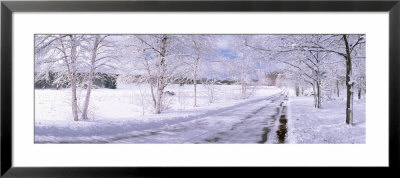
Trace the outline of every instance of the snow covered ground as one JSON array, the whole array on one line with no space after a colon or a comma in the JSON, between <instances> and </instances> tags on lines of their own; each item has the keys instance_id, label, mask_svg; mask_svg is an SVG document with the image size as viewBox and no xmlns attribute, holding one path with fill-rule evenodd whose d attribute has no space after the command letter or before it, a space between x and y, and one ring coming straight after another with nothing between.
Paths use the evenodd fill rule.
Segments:
<instances>
[{"instance_id":1,"label":"snow covered ground","mask_svg":"<svg viewBox=\"0 0 400 178\"><path fill-rule=\"evenodd\" d=\"M171 85L166 90L176 93L172 96L167 96L166 102L168 107L162 114L153 114L152 106L149 99L148 86L126 85L114 90L110 89L96 89L92 91L91 104L89 111L89 120L76 122L71 118L70 97L71 93L69 89L55 90L46 89L35 90L35 143L103 143L107 142L142 143L181 143L199 133L204 132L202 141L207 140L206 135L224 130L223 128L233 128L234 124L240 122L251 113L271 102L265 99L282 91L275 87L257 86L249 89L250 97L244 100L240 99L240 86L234 85L216 85L213 104L209 102L208 89L202 85L198 85L198 107L193 107L193 85ZM126 139L128 134L131 138L135 135L142 135L160 133L160 129L165 132L176 127L190 128L194 132L181 132L166 140L158 137L134 139ZM249 139L245 142L257 142L262 133L258 133L257 139ZM229 116L230 120L220 119L224 114ZM83 89L78 95L83 99L85 93ZM236 142L227 139L227 143ZM261 127L255 123L254 127ZM254 131L261 132L261 128ZM249 116L246 122L251 120ZM175 141L170 139L175 137ZM196 131L194 128L201 129ZM204 126L202 130L200 125Z\"/></svg>"},{"instance_id":2,"label":"snow covered ground","mask_svg":"<svg viewBox=\"0 0 400 178\"><path fill-rule=\"evenodd\" d=\"M365 99L354 99L354 123L352 127L345 124L345 99L342 98L330 101L325 101L320 109L314 108L312 96L293 96L293 90L288 98L287 90L275 87L257 86L249 89L250 95L248 99L240 99L241 93L239 85L215 85L214 101L210 104L209 90L203 85L198 86L197 107L193 107L193 85L171 85L166 90L175 93L175 95L166 97L167 108L160 114L154 114L148 90L145 85L126 85L115 89L96 89L92 90L91 104L89 110L89 120L73 121L71 112L70 101L71 91L67 89L56 90L44 89L35 90L35 143L287 143L296 144L365 143ZM85 93L83 89L79 94L81 100Z\"/></svg>"},{"instance_id":3,"label":"snow covered ground","mask_svg":"<svg viewBox=\"0 0 400 178\"><path fill-rule=\"evenodd\" d=\"M366 133L365 124L365 99L357 100L359 99L354 98L354 117L353 126L350 126L345 123L346 114L345 113L346 100L344 98L331 101L327 101L322 105L323 107L319 109L314 108L313 103L313 97L309 96L291 96L289 100L289 108L288 112L289 116L288 123L288 143L313 144L329 144L333 143L354 144L365 143L366 138L365 137Z\"/></svg>"}]
</instances>

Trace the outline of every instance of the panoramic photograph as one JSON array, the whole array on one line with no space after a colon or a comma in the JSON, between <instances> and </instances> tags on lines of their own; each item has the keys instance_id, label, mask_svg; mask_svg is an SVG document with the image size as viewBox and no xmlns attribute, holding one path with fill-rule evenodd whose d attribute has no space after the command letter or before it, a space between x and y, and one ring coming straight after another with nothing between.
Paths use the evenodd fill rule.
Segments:
<instances>
[{"instance_id":1,"label":"panoramic photograph","mask_svg":"<svg viewBox=\"0 0 400 178\"><path fill-rule=\"evenodd\" d=\"M34 120L34 144L366 144L366 119L365 115L366 89L366 34L35 34L34 42L34 118L26 118Z\"/></svg>"}]
</instances>

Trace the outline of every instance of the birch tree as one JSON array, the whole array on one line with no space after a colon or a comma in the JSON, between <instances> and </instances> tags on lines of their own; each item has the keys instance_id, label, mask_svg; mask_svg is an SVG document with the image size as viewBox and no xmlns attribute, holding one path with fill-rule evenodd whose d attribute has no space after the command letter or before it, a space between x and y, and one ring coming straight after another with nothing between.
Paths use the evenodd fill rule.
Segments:
<instances>
[{"instance_id":1,"label":"birch tree","mask_svg":"<svg viewBox=\"0 0 400 178\"><path fill-rule=\"evenodd\" d=\"M180 41L181 36L177 35L134 35L133 42L135 44L140 44L135 46L135 48L139 48L144 56L141 60L145 60L144 64L146 72L148 77L147 81L149 82L155 109L155 113L158 114L162 113L163 105L162 104L164 92L165 87L167 86L175 80L181 78L186 73L181 71L182 67L182 53L181 51L182 47Z\"/></svg>"},{"instance_id":2,"label":"birch tree","mask_svg":"<svg viewBox=\"0 0 400 178\"><path fill-rule=\"evenodd\" d=\"M57 86L64 85L71 87L71 104L73 119L78 122L79 118L78 115L80 111L82 112L81 119L87 119L87 114L93 81L96 71L102 68L113 68L109 61L116 59L112 56L116 49L111 49L110 45L111 43L106 40L107 35L80 35L69 34L65 35L35 35L35 79L42 79L46 77L50 72L55 79L53 81ZM87 89L82 111L80 110L77 93L78 86L86 83L86 87Z\"/></svg>"},{"instance_id":3,"label":"birch tree","mask_svg":"<svg viewBox=\"0 0 400 178\"><path fill-rule=\"evenodd\" d=\"M115 72L115 64L118 59L116 53L115 45L113 41L109 40L113 36L105 35L89 35L85 36L87 44L86 49L88 54L87 57L90 61L87 68L89 69L88 73L87 84L87 89L83 106L81 119L88 119L88 112L89 104L92 88L93 81L96 71L100 69L106 70L107 69L111 69L112 72Z\"/></svg>"},{"instance_id":4,"label":"birch tree","mask_svg":"<svg viewBox=\"0 0 400 178\"><path fill-rule=\"evenodd\" d=\"M186 53L190 60L189 62L185 62L190 68L192 72L193 85L194 89L193 94L193 106L197 108L197 82L198 78L199 64L200 60L204 60L206 58L211 56L213 52L213 47L210 35L187 35L182 38L183 42L187 48Z\"/></svg>"},{"instance_id":5,"label":"birch tree","mask_svg":"<svg viewBox=\"0 0 400 178\"><path fill-rule=\"evenodd\" d=\"M41 68L45 68L49 69L48 65L49 66L54 67L53 71L55 68L61 77L67 75L70 87L71 87L71 104L73 119L78 122L78 112L77 89L77 75L78 67L79 63L78 58L80 58L79 54L81 50L80 46L82 41L82 35L77 35L69 34L67 35L35 35L35 65ZM41 70L36 67L35 71L39 71ZM60 69L60 65L63 66Z\"/></svg>"}]
</instances>

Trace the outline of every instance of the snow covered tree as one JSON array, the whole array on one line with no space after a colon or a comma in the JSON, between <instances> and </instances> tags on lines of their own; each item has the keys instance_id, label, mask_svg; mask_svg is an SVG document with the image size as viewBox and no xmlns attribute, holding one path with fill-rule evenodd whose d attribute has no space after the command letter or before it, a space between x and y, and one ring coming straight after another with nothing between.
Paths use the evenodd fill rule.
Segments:
<instances>
[{"instance_id":1,"label":"snow covered tree","mask_svg":"<svg viewBox=\"0 0 400 178\"><path fill-rule=\"evenodd\" d=\"M353 97L354 91L353 86L354 88L355 80L353 75L352 60L352 54L358 45L365 43L365 39L363 35L342 35L346 53L343 53L336 51L336 54L338 54L342 56L346 59L346 83L347 89L346 118L346 123L349 124L353 124Z\"/></svg>"},{"instance_id":2,"label":"snow covered tree","mask_svg":"<svg viewBox=\"0 0 400 178\"><path fill-rule=\"evenodd\" d=\"M287 52L293 56L292 59L287 60L283 60L283 63L290 65L290 66L298 69L303 72L304 76L305 76L310 80L308 80L311 85L312 86L315 106L317 108L321 108L322 98L322 84L323 80L326 76L326 72L324 68L326 64L326 60L328 60L328 53L323 51L314 50L309 47L316 44L320 44L324 39L324 35L298 35L293 37L290 46L294 49L288 49ZM293 64L294 61L297 64Z\"/></svg>"},{"instance_id":3,"label":"snow covered tree","mask_svg":"<svg viewBox=\"0 0 400 178\"><path fill-rule=\"evenodd\" d=\"M70 34L66 35L35 35L35 71L48 73L51 70L56 70L55 72L59 73L58 76L59 78L55 81L60 81L65 75L68 76L68 81L71 88L72 93L71 100L71 105L73 117L75 121L78 121L78 112L77 89L77 74L79 63L80 53L82 49L80 46L83 40L82 35L77 35ZM40 74L36 76L44 76Z\"/></svg>"},{"instance_id":4,"label":"snow covered tree","mask_svg":"<svg viewBox=\"0 0 400 178\"><path fill-rule=\"evenodd\" d=\"M241 87L241 98L245 100L248 96L247 90L249 83L251 79L251 75L258 73L256 70L258 63L264 56L260 56L260 53L248 46L249 41L251 41L254 36L250 35L230 35L229 38L229 49L232 54L229 56L225 56L229 64L228 64L231 69L231 73L233 76L239 83Z\"/></svg>"},{"instance_id":5,"label":"snow covered tree","mask_svg":"<svg viewBox=\"0 0 400 178\"><path fill-rule=\"evenodd\" d=\"M182 36L182 40L185 45L186 48L185 53L187 53L186 56L188 56L190 61L189 62L185 62L190 68L192 72L193 84L194 89L193 94L194 94L193 99L194 99L193 104L194 107L197 107L197 82L198 78L199 62L201 60L203 60L209 57L214 53L213 50L214 50L212 41L212 37L209 35L184 35L186 36Z\"/></svg>"},{"instance_id":6,"label":"snow covered tree","mask_svg":"<svg viewBox=\"0 0 400 178\"><path fill-rule=\"evenodd\" d=\"M164 90L166 86L185 75L186 71L182 71L183 67L182 60L183 56L181 40L182 37L179 35L133 35L131 39L131 45L135 50L141 54L141 57L136 59L141 60L143 64L144 70L140 73L150 85L151 94L156 114L160 114L163 108L162 101L163 103Z\"/></svg>"},{"instance_id":7,"label":"snow covered tree","mask_svg":"<svg viewBox=\"0 0 400 178\"><path fill-rule=\"evenodd\" d=\"M100 68L111 68L110 61L114 60L113 53L115 50L110 50L110 42L106 42L107 35L81 35L69 34L67 35L35 35L35 79L38 80L45 78L52 77L52 81L57 87L62 86L67 86L71 87L71 104L73 119L79 121L78 112L82 111L82 116L81 119L87 119L87 114L92 86L96 71ZM84 103L83 110L80 110L77 93L78 87L86 82L87 91Z\"/></svg>"},{"instance_id":8,"label":"snow covered tree","mask_svg":"<svg viewBox=\"0 0 400 178\"><path fill-rule=\"evenodd\" d=\"M357 58L361 55L364 56L363 51L365 47L365 35L359 35L353 34L355 35L342 34L344 35L325 35L323 42L324 43L314 44L314 46L309 47L309 50L332 53L337 55L343 57L346 63L346 93L347 97L346 108L346 124L353 124L353 105L354 85L356 84L356 80L353 75L353 58Z\"/></svg>"},{"instance_id":9,"label":"snow covered tree","mask_svg":"<svg viewBox=\"0 0 400 178\"><path fill-rule=\"evenodd\" d=\"M116 45L110 38L113 36L107 35L88 35L84 36L86 43L85 48L87 52L87 58L90 62L87 63L88 67L86 68L88 73L87 83L87 87L86 85L87 90L83 107L82 112L82 119L86 119L88 118L87 114L88 110L93 81L94 80L95 72L100 69L104 72L112 70L111 71L115 72L116 67L114 66L118 59L116 54L117 49L115 49Z\"/></svg>"}]
</instances>

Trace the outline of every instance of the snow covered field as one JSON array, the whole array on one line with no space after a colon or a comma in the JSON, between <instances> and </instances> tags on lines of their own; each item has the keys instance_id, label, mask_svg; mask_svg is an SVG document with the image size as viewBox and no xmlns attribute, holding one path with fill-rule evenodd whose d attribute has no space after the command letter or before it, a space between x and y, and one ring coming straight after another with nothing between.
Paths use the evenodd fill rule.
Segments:
<instances>
[{"instance_id":1,"label":"snow covered field","mask_svg":"<svg viewBox=\"0 0 400 178\"><path fill-rule=\"evenodd\" d=\"M240 99L240 86L234 85L215 85L214 101L210 103L209 90L203 85L198 85L198 95L197 102L199 107L193 107L193 85L187 85L182 86L176 85L170 85L166 90L176 94L172 96L167 96L165 102L168 107L165 111L160 114L152 114L153 110L149 94L146 90L148 86L127 85L122 86L117 89L95 89L92 91L91 104L89 110L89 120L85 121L73 121L70 106L71 102L70 99L71 91L68 89L55 90L45 89L39 89L35 90L35 142L39 143L54 142L60 143L67 142L100 142L106 138L109 138L129 132L149 130L206 117L216 114L218 114L242 107L243 111L253 104L257 104L265 98L281 91L279 88L262 86L253 87L249 89L249 98L244 100ZM80 104L85 93L84 90L79 93L79 98ZM222 125L214 125L213 129ZM154 142L151 139L146 142ZM207 129L205 131L215 132Z\"/></svg>"},{"instance_id":2,"label":"snow covered field","mask_svg":"<svg viewBox=\"0 0 400 178\"><path fill-rule=\"evenodd\" d=\"M216 85L213 104L209 102L208 90L200 84L198 88L198 107L193 107L192 92L192 85L172 85L166 89L176 94L167 98L169 104L167 109L160 114L154 114L145 86L129 85L114 89L93 89L92 103L89 111L89 120L73 121L71 111L69 98L71 93L69 89L54 90L46 89L35 89L35 143L207 143L211 142L226 143L278 143L277 134L279 123L274 121L282 114L282 107L287 106L287 131L284 143L324 144L337 143L365 143L365 99L354 100L354 123L352 127L345 124L345 99L338 99L324 103L322 108L318 109L314 108L312 96L290 96L288 101L284 100L281 89L274 87L258 86L253 88L250 97L244 100L240 99L240 86L234 85ZM85 92L81 92L82 97Z\"/></svg>"},{"instance_id":3,"label":"snow covered field","mask_svg":"<svg viewBox=\"0 0 400 178\"><path fill-rule=\"evenodd\" d=\"M350 126L345 123L346 113L345 114L346 99L341 99L335 100L324 103L322 108L318 109L314 108L313 103L313 97L309 96L291 96L289 100L288 143L320 144L341 143L346 144L365 143L366 128L365 127L365 98L360 100L354 98L354 117L353 126Z\"/></svg>"},{"instance_id":4,"label":"snow covered field","mask_svg":"<svg viewBox=\"0 0 400 178\"><path fill-rule=\"evenodd\" d=\"M312 96L291 96L286 101L281 89L274 87L258 86L253 88L250 97L244 100L240 99L240 86L234 85L216 85L213 104L209 102L208 89L199 84L198 93L198 107L192 107L192 85L181 86L175 84L166 89L176 94L167 98L169 104L167 109L160 114L154 114L145 86L129 85L114 89L93 89L92 103L89 111L89 120L73 121L71 111L69 98L71 93L69 89L54 90L46 89L35 89L35 143L215 143L280 143L277 137L279 114L287 114L287 131L284 143L324 144L337 143L365 143L365 99L354 100L354 123L352 127L345 124L345 99L338 99L324 103L322 108L318 109L314 108ZM282 113L282 107L286 106L285 113ZM85 92L81 92L82 97Z\"/></svg>"}]
</instances>

